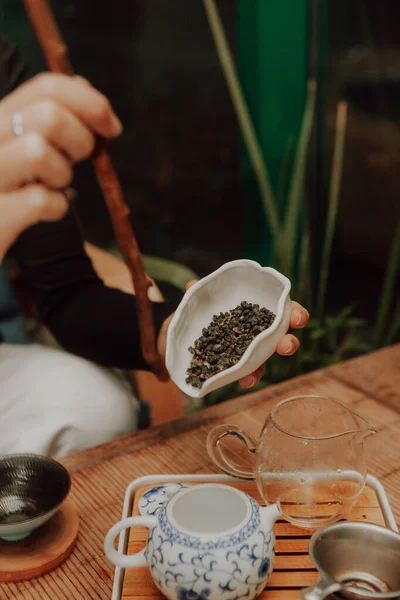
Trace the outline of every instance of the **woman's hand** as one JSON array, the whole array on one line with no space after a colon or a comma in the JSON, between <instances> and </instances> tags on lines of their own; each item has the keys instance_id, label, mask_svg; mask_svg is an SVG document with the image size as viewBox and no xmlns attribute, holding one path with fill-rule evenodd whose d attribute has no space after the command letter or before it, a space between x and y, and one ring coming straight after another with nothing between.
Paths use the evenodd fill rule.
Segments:
<instances>
[{"instance_id":1,"label":"woman's hand","mask_svg":"<svg viewBox=\"0 0 400 600\"><path fill-rule=\"evenodd\" d=\"M290 328L297 329L303 328L307 325L309 318L309 314L307 310L297 302L292 301L292 307L290 321ZM283 356L291 356L297 351L300 345L300 340L290 333L286 333L280 340L277 347L276 352ZM173 316L173 314L164 321L161 328L158 339L158 350L162 356L165 356L167 331ZM260 365L260 367L250 375L239 380L240 385L244 388L249 388L257 384L261 378L264 365ZM185 288L188 289L197 281L189 281Z\"/></svg>"},{"instance_id":2,"label":"woman's hand","mask_svg":"<svg viewBox=\"0 0 400 600\"><path fill-rule=\"evenodd\" d=\"M307 310L297 302L292 301L292 307L290 321L290 328L297 329L303 328L307 325L309 318L309 314ZM283 356L291 356L297 351L300 345L300 342L297 337L290 333L286 333L280 340L276 349L277 353ZM248 388L257 384L261 378L263 370L263 364L257 370L250 375L240 380L240 383L243 388Z\"/></svg>"},{"instance_id":3,"label":"woman's hand","mask_svg":"<svg viewBox=\"0 0 400 600\"><path fill-rule=\"evenodd\" d=\"M0 103L0 261L10 246L24 229L42 220L50 221L59 219L67 212L68 202L63 190L71 182L73 164L90 156L94 148L96 134L110 139L121 133L122 127L108 100L83 78L44 73L32 79L7 96Z\"/></svg>"}]
</instances>

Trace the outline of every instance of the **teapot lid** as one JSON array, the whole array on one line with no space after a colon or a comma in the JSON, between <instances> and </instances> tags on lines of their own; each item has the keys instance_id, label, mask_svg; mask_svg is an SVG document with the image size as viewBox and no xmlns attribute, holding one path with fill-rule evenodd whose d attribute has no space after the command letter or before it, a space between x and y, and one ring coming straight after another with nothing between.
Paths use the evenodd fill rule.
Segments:
<instances>
[{"instance_id":1,"label":"teapot lid","mask_svg":"<svg viewBox=\"0 0 400 600\"><path fill-rule=\"evenodd\" d=\"M181 491L168 502L163 505L158 516L158 524L166 539L184 546L201 550L207 550L232 547L245 541L259 529L261 521L260 508L257 502L245 493L235 488L221 484L200 484Z\"/></svg>"}]
</instances>

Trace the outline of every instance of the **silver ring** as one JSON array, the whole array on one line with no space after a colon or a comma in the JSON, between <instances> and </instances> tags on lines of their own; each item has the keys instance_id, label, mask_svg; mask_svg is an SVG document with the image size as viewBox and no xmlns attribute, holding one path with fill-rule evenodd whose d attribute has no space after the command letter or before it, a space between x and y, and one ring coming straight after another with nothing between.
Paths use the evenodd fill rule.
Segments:
<instances>
[{"instance_id":1,"label":"silver ring","mask_svg":"<svg viewBox=\"0 0 400 600\"><path fill-rule=\"evenodd\" d=\"M14 135L18 137L23 135L24 133L22 114L21 112L14 112L12 116L12 127Z\"/></svg>"}]
</instances>

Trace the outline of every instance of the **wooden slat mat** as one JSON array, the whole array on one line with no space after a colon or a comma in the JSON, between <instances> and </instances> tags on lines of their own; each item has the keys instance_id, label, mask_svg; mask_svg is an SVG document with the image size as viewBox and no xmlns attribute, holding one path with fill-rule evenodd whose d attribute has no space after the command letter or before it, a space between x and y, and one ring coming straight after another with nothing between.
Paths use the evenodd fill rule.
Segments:
<instances>
[{"instance_id":1,"label":"wooden slat mat","mask_svg":"<svg viewBox=\"0 0 400 600\"><path fill-rule=\"evenodd\" d=\"M274 569L265 591L259 596L260 600L299 600L301 588L311 585L316 579L317 573L308 556L308 544L313 531L296 527L284 521L278 521L275 526L276 542L276 553ZM163 597L155 586L147 568L128 569L125 573L121 600L159 600ZM386 525L375 492L371 489L366 487L357 504L349 518L353 520L373 522L377 524ZM140 551L144 546L147 538L148 530L144 528L134 527L130 532L128 547L128 555ZM254 482L234 482L229 484L246 492L260 502L260 497ZM132 515L139 515L138 502L142 494L155 485L137 490L134 501Z\"/></svg>"}]
</instances>

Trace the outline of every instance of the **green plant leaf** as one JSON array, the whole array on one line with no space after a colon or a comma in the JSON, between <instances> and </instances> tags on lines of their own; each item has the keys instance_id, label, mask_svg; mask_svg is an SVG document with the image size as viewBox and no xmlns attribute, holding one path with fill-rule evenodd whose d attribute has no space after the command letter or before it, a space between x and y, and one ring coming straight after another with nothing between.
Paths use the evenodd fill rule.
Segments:
<instances>
[{"instance_id":1,"label":"green plant leaf","mask_svg":"<svg viewBox=\"0 0 400 600\"><path fill-rule=\"evenodd\" d=\"M385 345L388 345L394 342L396 338L400 333L400 295L399 295L394 313L394 317L392 323L385 341Z\"/></svg>"},{"instance_id":2,"label":"green plant leaf","mask_svg":"<svg viewBox=\"0 0 400 600\"><path fill-rule=\"evenodd\" d=\"M187 267L179 263L158 257L146 255L142 256L146 273L153 279L157 281L164 281L174 286L184 292L186 284L189 280L198 279L199 277L197 274Z\"/></svg>"},{"instance_id":3,"label":"green plant leaf","mask_svg":"<svg viewBox=\"0 0 400 600\"><path fill-rule=\"evenodd\" d=\"M280 208L281 210L284 204L285 194L290 163L292 149L293 143L293 138L294 137L290 136L287 143L281 164L279 175L279 180L277 198L279 210Z\"/></svg>"},{"instance_id":4,"label":"green plant leaf","mask_svg":"<svg viewBox=\"0 0 400 600\"><path fill-rule=\"evenodd\" d=\"M310 258L309 254L310 248L310 237L308 232L303 232L301 242L300 258L298 271L297 292L296 296L298 301L302 304L311 306L312 300L311 293L312 285L310 273Z\"/></svg>"},{"instance_id":5,"label":"green plant leaf","mask_svg":"<svg viewBox=\"0 0 400 600\"><path fill-rule=\"evenodd\" d=\"M334 318L337 325L338 326L342 326L345 322L348 317L352 314L353 310L353 306L351 304L350 306L346 306L342 309L339 312Z\"/></svg>"},{"instance_id":6,"label":"green plant leaf","mask_svg":"<svg viewBox=\"0 0 400 600\"><path fill-rule=\"evenodd\" d=\"M143 264L147 275L156 281L162 281L170 284L174 286L178 289L184 292L186 288L186 283L191 280L199 279L198 275L188 267L174 261L150 255L142 255ZM117 246L114 245L106 249L112 254L123 260L120 252Z\"/></svg>"},{"instance_id":7,"label":"green plant leaf","mask_svg":"<svg viewBox=\"0 0 400 600\"><path fill-rule=\"evenodd\" d=\"M343 360L341 356L337 356L333 355L334 356L329 356L323 361L322 366L328 366L338 364Z\"/></svg>"},{"instance_id":8,"label":"green plant leaf","mask_svg":"<svg viewBox=\"0 0 400 600\"><path fill-rule=\"evenodd\" d=\"M338 328L336 319L334 316L328 315L325 319L325 323L327 331L327 337L328 343L332 351L335 351L338 344Z\"/></svg>"},{"instance_id":9,"label":"green plant leaf","mask_svg":"<svg viewBox=\"0 0 400 600\"><path fill-rule=\"evenodd\" d=\"M358 334L354 333L347 336L344 341L342 345L342 354L346 353L348 351L357 349L360 344L361 344L361 340Z\"/></svg>"},{"instance_id":10,"label":"green plant leaf","mask_svg":"<svg viewBox=\"0 0 400 600\"><path fill-rule=\"evenodd\" d=\"M323 324L323 320L319 318L311 317L307 325L307 329L310 329L321 328Z\"/></svg>"},{"instance_id":11,"label":"green plant leaf","mask_svg":"<svg viewBox=\"0 0 400 600\"><path fill-rule=\"evenodd\" d=\"M319 328L312 331L310 336L311 340L315 340L313 341L320 339L326 335L326 330L321 328Z\"/></svg>"},{"instance_id":12,"label":"green plant leaf","mask_svg":"<svg viewBox=\"0 0 400 600\"><path fill-rule=\"evenodd\" d=\"M322 252L320 271L319 286L317 298L317 314L322 317L325 302L325 298L331 255L333 240L335 229L341 188L345 141L347 128L347 103L341 100L337 106L336 121L336 131L330 183L328 209L325 236Z\"/></svg>"},{"instance_id":13,"label":"green plant leaf","mask_svg":"<svg viewBox=\"0 0 400 600\"><path fill-rule=\"evenodd\" d=\"M357 351L363 353L372 351L374 349L373 345L362 341L360 341L357 347Z\"/></svg>"},{"instance_id":14,"label":"green plant leaf","mask_svg":"<svg viewBox=\"0 0 400 600\"><path fill-rule=\"evenodd\" d=\"M398 223L393 242L389 258L378 310L374 333L374 346L377 347L382 343L385 325L387 321L390 308L392 304L395 287L397 281L400 264L400 223Z\"/></svg>"},{"instance_id":15,"label":"green plant leaf","mask_svg":"<svg viewBox=\"0 0 400 600\"><path fill-rule=\"evenodd\" d=\"M321 362L321 367L327 367L336 364L340 363L342 359L340 358L342 357L331 355L325 355Z\"/></svg>"},{"instance_id":16,"label":"green plant leaf","mask_svg":"<svg viewBox=\"0 0 400 600\"><path fill-rule=\"evenodd\" d=\"M185 409L185 413L189 415L194 413L200 410L204 407L204 404L203 399L193 399L187 406Z\"/></svg>"},{"instance_id":17,"label":"green plant leaf","mask_svg":"<svg viewBox=\"0 0 400 600\"><path fill-rule=\"evenodd\" d=\"M354 317L349 317L345 322L345 326L349 328L360 328L365 326L366 324L366 320L362 318Z\"/></svg>"},{"instance_id":18,"label":"green plant leaf","mask_svg":"<svg viewBox=\"0 0 400 600\"><path fill-rule=\"evenodd\" d=\"M337 328L337 321L336 317L331 315L327 315L325 318L325 324L327 328L327 329L332 330Z\"/></svg>"},{"instance_id":19,"label":"green plant leaf","mask_svg":"<svg viewBox=\"0 0 400 600\"><path fill-rule=\"evenodd\" d=\"M280 244L280 226L275 195L271 184L268 170L264 158L262 150L237 72L235 63L215 0L203 0L204 7L216 48L217 53L230 95L243 138L255 173L269 226L273 236L273 241L277 248Z\"/></svg>"},{"instance_id":20,"label":"green plant leaf","mask_svg":"<svg viewBox=\"0 0 400 600\"><path fill-rule=\"evenodd\" d=\"M307 87L307 96L295 159L288 196L288 203L285 218L284 230L282 237L282 253L285 253L284 260L284 269L288 277L291 278L293 262L295 252L296 236L298 224L298 217L301 208L309 144L311 136L315 111L316 93L316 81L310 80Z\"/></svg>"}]
</instances>

